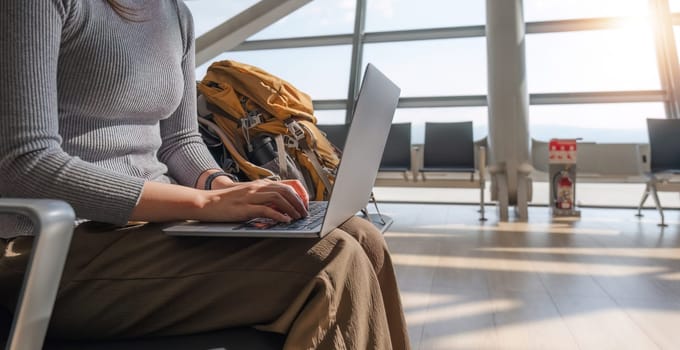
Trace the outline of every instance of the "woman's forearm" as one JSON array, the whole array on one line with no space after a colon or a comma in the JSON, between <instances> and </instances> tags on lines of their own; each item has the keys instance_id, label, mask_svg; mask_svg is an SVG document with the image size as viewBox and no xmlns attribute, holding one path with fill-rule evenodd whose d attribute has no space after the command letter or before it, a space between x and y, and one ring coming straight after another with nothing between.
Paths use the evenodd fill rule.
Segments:
<instances>
[{"instance_id":1,"label":"woman's forearm","mask_svg":"<svg viewBox=\"0 0 680 350\"><path fill-rule=\"evenodd\" d=\"M203 192L193 188L177 185L154 182L145 182L140 199L133 211L130 220L139 221L160 222L178 220L195 219L199 217L199 210L205 206L207 199Z\"/></svg>"},{"instance_id":2,"label":"woman's forearm","mask_svg":"<svg viewBox=\"0 0 680 350\"><path fill-rule=\"evenodd\" d=\"M234 183L229 177L225 176L219 176L213 180L211 188L218 189L227 188L234 184ZM195 188L200 189L204 189L205 187L208 176L216 172L221 172L221 169L210 169L203 172L199 177L195 184Z\"/></svg>"},{"instance_id":3,"label":"woman's forearm","mask_svg":"<svg viewBox=\"0 0 680 350\"><path fill-rule=\"evenodd\" d=\"M221 221L241 221L257 217L263 217L285 222L303 217L307 215L306 205L291 185L283 183L264 180L242 183L230 183L227 188L212 190L202 190L178 185L153 182L147 182L143 185L141 196L130 217L134 221L163 222L181 220Z\"/></svg>"},{"instance_id":4,"label":"woman's forearm","mask_svg":"<svg viewBox=\"0 0 680 350\"><path fill-rule=\"evenodd\" d=\"M201 219L203 213L199 211L206 206L211 199L208 193L203 190L207 177L212 173L220 171L220 169L210 169L202 173L196 183L196 188L192 188L184 186L153 182L146 182L143 188L141 196L139 201L132 213L131 220L136 221L162 222L167 221L195 219ZM220 176L214 180L213 188L218 189L223 189L234 183L228 177Z\"/></svg>"}]
</instances>

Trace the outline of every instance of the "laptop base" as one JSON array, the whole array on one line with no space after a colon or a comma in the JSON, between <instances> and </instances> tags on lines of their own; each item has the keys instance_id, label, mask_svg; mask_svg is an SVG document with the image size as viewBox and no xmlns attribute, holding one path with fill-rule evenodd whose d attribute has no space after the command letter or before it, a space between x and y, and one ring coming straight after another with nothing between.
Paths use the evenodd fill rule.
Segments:
<instances>
[{"instance_id":1,"label":"laptop base","mask_svg":"<svg viewBox=\"0 0 680 350\"><path fill-rule=\"evenodd\" d=\"M364 218L368 220L383 234L389 229L394 221L390 216L383 214L369 213L367 217L362 214L358 214L357 216Z\"/></svg>"}]
</instances>

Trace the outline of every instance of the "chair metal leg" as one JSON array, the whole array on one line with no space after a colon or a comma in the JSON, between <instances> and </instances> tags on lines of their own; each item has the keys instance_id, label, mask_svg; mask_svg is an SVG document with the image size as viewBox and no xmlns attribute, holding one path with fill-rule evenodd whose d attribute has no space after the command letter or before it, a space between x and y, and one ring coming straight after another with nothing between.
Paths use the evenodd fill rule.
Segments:
<instances>
[{"instance_id":1,"label":"chair metal leg","mask_svg":"<svg viewBox=\"0 0 680 350\"><path fill-rule=\"evenodd\" d=\"M485 216L485 207L484 209L485 201L485 193L484 195L486 184L486 149L484 146L480 146L478 152L477 166L477 170L479 175L480 189L480 221L487 221L487 218Z\"/></svg>"},{"instance_id":2,"label":"chair metal leg","mask_svg":"<svg viewBox=\"0 0 680 350\"><path fill-rule=\"evenodd\" d=\"M485 206L484 208L485 202L485 198L484 193L485 187L485 183L483 179L480 179L480 207L479 211L480 215L479 221L487 221L487 219L485 216Z\"/></svg>"},{"instance_id":3,"label":"chair metal leg","mask_svg":"<svg viewBox=\"0 0 680 350\"><path fill-rule=\"evenodd\" d=\"M659 226L666 227L663 211L663 209L661 206L656 187L656 184L652 183L651 185L650 183L650 191L654 200L656 207L659 212L661 219L661 223L657 225Z\"/></svg>"},{"instance_id":4,"label":"chair metal leg","mask_svg":"<svg viewBox=\"0 0 680 350\"><path fill-rule=\"evenodd\" d=\"M640 203L638 207L638 212L636 215L636 216L641 217L643 216L641 212L641 210L643 206L649 195L650 189L650 184L648 183L647 182L645 190L643 193Z\"/></svg>"}]
</instances>

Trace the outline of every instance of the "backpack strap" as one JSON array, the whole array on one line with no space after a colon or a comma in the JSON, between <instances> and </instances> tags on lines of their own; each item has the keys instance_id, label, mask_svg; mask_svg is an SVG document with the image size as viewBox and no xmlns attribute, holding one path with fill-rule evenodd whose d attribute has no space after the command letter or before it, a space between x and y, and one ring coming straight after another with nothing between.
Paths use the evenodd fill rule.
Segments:
<instances>
[{"instance_id":1,"label":"backpack strap","mask_svg":"<svg viewBox=\"0 0 680 350\"><path fill-rule=\"evenodd\" d=\"M273 178L277 176L267 169L257 166L241 156L233 142L228 136L218 125L207 119L202 117L198 117L198 122L209 128L216 134L217 134L222 141L232 157L236 160L240 167L245 168L260 178Z\"/></svg>"},{"instance_id":2,"label":"backpack strap","mask_svg":"<svg viewBox=\"0 0 680 350\"><path fill-rule=\"evenodd\" d=\"M287 158L287 154L285 150L284 139L283 141L283 136L279 134L274 137L275 142L278 156L278 163L280 175L283 179L289 178L288 173L288 168L286 160Z\"/></svg>"},{"instance_id":3,"label":"backpack strap","mask_svg":"<svg viewBox=\"0 0 680 350\"><path fill-rule=\"evenodd\" d=\"M329 182L329 175L328 171L323 167L322 167L317 158L317 157L311 149L307 147L308 148L301 148L302 152L306 155L310 162L313 166L324 186L326 188L326 192L330 193L333 185Z\"/></svg>"},{"instance_id":4,"label":"backpack strap","mask_svg":"<svg viewBox=\"0 0 680 350\"><path fill-rule=\"evenodd\" d=\"M307 142L305 135L313 135L307 128L292 118L289 118L283 121L295 141L297 148L301 150L307 157L317 173L319 178L326 188L326 192L330 193L332 186L329 179L331 175L319 162L316 154Z\"/></svg>"}]
</instances>

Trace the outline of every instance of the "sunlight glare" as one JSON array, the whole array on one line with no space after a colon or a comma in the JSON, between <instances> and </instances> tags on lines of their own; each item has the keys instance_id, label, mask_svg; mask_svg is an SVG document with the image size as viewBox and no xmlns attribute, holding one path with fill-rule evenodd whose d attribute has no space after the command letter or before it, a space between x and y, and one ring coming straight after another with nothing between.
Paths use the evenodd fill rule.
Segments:
<instances>
[{"instance_id":1,"label":"sunlight glare","mask_svg":"<svg viewBox=\"0 0 680 350\"><path fill-rule=\"evenodd\" d=\"M590 256L629 257L649 259L657 259L680 260L680 248L642 248L638 247L626 248L590 248L568 247L482 247L474 250L485 252L498 252L515 253L538 254L582 255Z\"/></svg>"},{"instance_id":2,"label":"sunlight glare","mask_svg":"<svg viewBox=\"0 0 680 350\"><path fill-rule=\"evenodd\" d=\"M463 302L456 305L436 307L417 312L412 312L407 315L407 323L411 326L415 325L436 323L440 321L449 320L488 314L492 314L495 312L505 312L511 310L520 308L523 304L517 300L507 299L491 299L487 300L480 300L469 302Z\"/></svg>"},{"instance_id":3,"label":"sunlight glare","mask_svg":"<svg viewBox=\"0 0 680 350\"><path fill-rule=\"evenodd\" d=\"M667 271L666 267L656 266L648 266L611 264L570 261L542 261L530 260L529 257L522 259L487 258L473 257L447 256L406 254L393 254L393 261L395 265L417 266L422 267L479 270L494 271L548 273L563 275L605 276L616 277L663 273Z\"/></svg>"},{"instance_id":4,"label":"sunlight glare","mask_svg":"<svg viewBox=\"0 0 680 350\"><path fill-rule=\"evenodd\" d=\"M441 304L452 303L461 298L451 294L439 294L427 292L423 293L416 292L402 291L401 294L403 307L406 309L413 309L435 304Z\"/></svg>"},{"instance_id":5,"label":"sunlight glare","mask_svg":"<svg viewBox=\"0 0 680 350\"><path fill-rule=\"evenodd\" d=\"M427 225L422 225L422 229L451 230L459 230L487 232L511 232L553 234L577 234L600 235L619 235L621 231L613 229L604 229L582 228L575 227L565 224L551 224L549 223L543 224L512 222L499 222L497 226L485 226L461 224L449 224Z\"/></svg>"}]
</instances>

